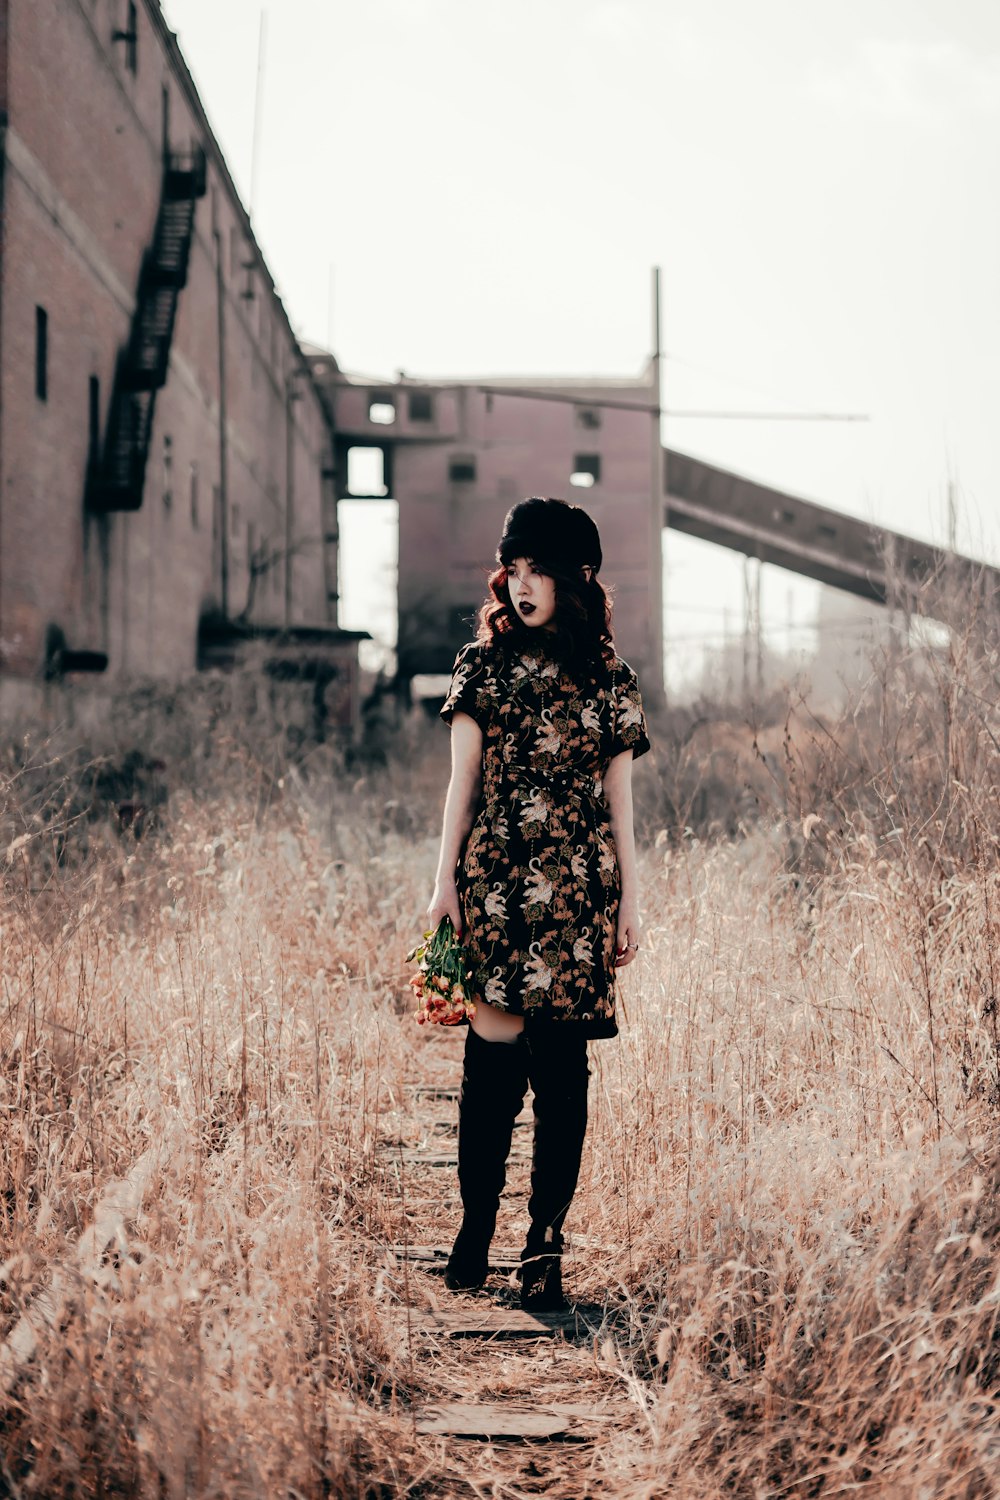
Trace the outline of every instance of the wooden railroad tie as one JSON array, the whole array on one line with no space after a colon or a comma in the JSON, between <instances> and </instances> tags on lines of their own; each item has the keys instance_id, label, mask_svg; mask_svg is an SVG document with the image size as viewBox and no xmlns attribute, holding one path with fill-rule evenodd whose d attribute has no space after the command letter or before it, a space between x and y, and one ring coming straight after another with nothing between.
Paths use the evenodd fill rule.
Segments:
<instances>
[{"instance_id":1,"label":"wooden railroad tie","mask_svg":"<svg viewBox=\"0 0 1000 1500\"><path fill-rule=\"evenodd\" d=\"M424 1271L444 1271L450 1252L449 1248L440 1245L420 1244L407 1244L396 1242L386 1247L399 1259L418 1264ZM490 1269L510 1272L521 1265L520 1254L516 1249L508 1247L495 1247L490 1250L489 1259Z\"/></svg>"},{"instance_id":2,"label":"wooden railroad tie","mask_svg":"<svg viewBox=\"0 0 1000 1500\"><path fill-rule=\"evenodd\" d=\"M416 1412L416 1432L422 1435L440 1435L472 1439L544 1440L581 1441L593 1440L603 1435L610 1424L626 1422L631 1412L623 1402L611 1407L594 1408L586 1405L555 1402L539 1406L510 1402L496 1403L448 1402L422 1407Z\"/></svg>"},{"instance_id":3,"label":"wooden railroad tie","mask_svg":"<svg viewBox=\"0 0 1000 1500\"><path fill-rule=\"evenodd\" d=\"M405 1336L407 1329L420 1336L454 1339L517 1340L549 1339L561 1333L574 1335L581 1331L581 1322L573 1311L536 1315L517 1308L506 1308L483 1300L481 1306L475 1305L476 1299L470 1298L467 1305L455 1308L413 1311L408 1320L400 1320L400 1332Z\"/></svg>"}]
</instances>

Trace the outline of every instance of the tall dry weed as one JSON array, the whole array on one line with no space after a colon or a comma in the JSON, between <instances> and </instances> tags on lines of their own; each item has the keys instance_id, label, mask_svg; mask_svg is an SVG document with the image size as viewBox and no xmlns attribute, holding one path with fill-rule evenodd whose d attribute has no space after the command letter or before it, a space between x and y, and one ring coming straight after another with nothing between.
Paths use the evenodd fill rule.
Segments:
<instances>
[{"instance_id":1,"label":"tall dry weed","mask_svg":"<svg viewBox=\"0 0 1000 1500\"><path fill-rule=\"evenodd\" d=\"M423 1357L408 1320L427 1293L383 1248L402 1233L443 1240L456 1225L438 1184L406 1177L394 1151L412 1128L406 1085L458 1079L460 1040L411 1025L403 962L428 898L447 757L443 731L412 725L385 772L349 775L330 750L254 753L249 724L190 734L173 718L160 798L143 825L87 790L85 755L53 740L9 751L5 762L0 1095L5 1148L0 1166L3 1485L21 1495L452 1494L458 1481L436 1445L415 1438L410 1412L442 1391L436 1363ZM731 722L686 736L660 732L656 764L636 768L645 918L641 959L625 977L622 1037L593 1047L592 1124L571 1227L570 1287L606 1312L589 1360L634 1403L635 1430L596 1453L603 1493L621 1496L981 1496L998 1492L998 1050L997 659L989 617L964 612L933 650L895 650L875 665L869 689L836 721L799 702L777 723ZM154 760L150 737L101 749L106 773L130 750ZM87 1249L95 1215L114 1231L98 1256Z\"/></svg>"}]
</instances>

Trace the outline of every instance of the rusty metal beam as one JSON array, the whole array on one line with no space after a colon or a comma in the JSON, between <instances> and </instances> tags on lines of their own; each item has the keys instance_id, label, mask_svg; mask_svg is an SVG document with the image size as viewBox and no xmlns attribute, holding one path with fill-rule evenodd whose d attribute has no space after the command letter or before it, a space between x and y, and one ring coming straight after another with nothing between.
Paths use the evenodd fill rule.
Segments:
<instances>
[{"instance_id":1,"label":"rusty metal beam","mask_svg":"<svg viewBox=\"0 0 1000 1500\"><path fill-rule=\"evenodd\" d=\"M664 521L668 527L740 552L874 601L885 603L891 592L910 593L946 563L966 578L974 576L1000 591L1000 571L966 557L957 557L918 540L770 488L670 449L665 450L666 470Z\"/></svg>"}]
</instances>

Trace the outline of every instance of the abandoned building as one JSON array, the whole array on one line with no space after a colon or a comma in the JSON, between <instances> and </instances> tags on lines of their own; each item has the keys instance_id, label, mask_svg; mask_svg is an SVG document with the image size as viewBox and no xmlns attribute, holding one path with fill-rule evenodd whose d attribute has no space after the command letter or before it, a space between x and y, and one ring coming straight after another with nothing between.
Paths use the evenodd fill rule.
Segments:
<instances>
[{"instance_id":1,"label":"abandoned building","mask_svg":"<svg viewBox=\"0 0 1000 1500\"><path fill-rule=\"evenodd\" d=\"M313 373L325 390L334 415L337 496L361 500L392 496L398 504L398 660L400 677L448 672L457 648L468 639L506 509L526 493L554 494L583 503L601 527L605 575L614 583L616 643L637 672L651 701L663 679L661 535L665 527L701 538L879 604L911 592L938 567L942 555L928 544L774 489L661 445L656 357L636 380L525 377L379 381L341 372L333 358L311 350ZM1000 582L1000 574L964 559L952 559L965 570Z\"/></svg>"},{"instance_id":2,"label":"abandoned building","mask_svg":"<svg viewBox=\"0 0 1000 1500\"><path fill-rule=\"evenodd\" d=\"M156 0L0 0L0 680L10 703L18 686L83 672L176 679L208 661L230 661L247 633L273 638L280 650L329 655L339 675L350 674L358 640L336 629L337 534L329 414L273 283L183 57Z\"/></svg>"},{"instance_id":3,"label":"abandoned building","mask_svg":"<svg viewBox=\"0 0 1000 1500\"><path fill-rule=\"evenodd\" d=\"M662 447L658 313L651 357L635 379L475 377L448 380L372 379L343 373L333 355L298 342L184 61L156 0L0 0L0 708L45 682L98 677L180 679L198 668L245 660L249 641L262 641L277 676L309 681L318 700L333 681L334 717L345 726L358 721L358 632L338 629L338 502L389 497L398 505L398 679L446 672L471 628L506 509L529 493L558 495L584 502L602 528L608 577L615 585L616 640L654 702L663 679L661 538L668 526L877 601L921 581L940 559L934 549Z\"/></svg>"},{"instance_id":4,"label":"abandoned building","mask_svg":"<svg viewBox=\"0 0 1000 1500\"><path fill-rule=\"evenodd\" d=\"M662 521L658 392L653 365L637 380L555 378L526 381L498 378L489 381L369 383L341 376L334 361L317 354L311 363L334 411L336 492L343 498L393 496L398 503L399 677L448 671L484 595L504 513L527 494L560 495L586 505L601 530L606 576L614 581L616 636L622 651L647 683L662 681L660 570L649 561L660 556Z\"/></svg>"}]
</instances>

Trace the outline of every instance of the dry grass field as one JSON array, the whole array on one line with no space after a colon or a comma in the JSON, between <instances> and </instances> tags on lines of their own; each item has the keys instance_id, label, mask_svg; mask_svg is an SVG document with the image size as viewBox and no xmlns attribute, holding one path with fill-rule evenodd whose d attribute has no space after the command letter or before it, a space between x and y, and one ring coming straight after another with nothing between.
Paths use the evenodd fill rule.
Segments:
<instances>
[{"instance_id":1,"label":"dry grass field","mask_svg":"<svg viewBox=\"0 0 1000 1500\"><path fill-rule=\"evenodd\" d=\"M265 755L239 720L181 733L176 706L151 764L142 710L95 757L66 731L7 744L0 767L0 946L0 1492L16 1496L246 1497L520 1495L647 1497L976 1497L1000 1494L1000 1175L998 1171L1000 902L998 661L972 625L936 657L883 662L867 694L835 725L799 708L767 729L738 721L664 723L636 782L644 889L644 949L623 983L627 1019L619 1040L593 1046L592 1114L566 1278L572 1295L596 1310L592 1337L525 1355L428 1343L414 1321L449 1294L385 1248L399 1240L446 1243L457 1222L452 1173L404 1166L403 1148L427 1145L412 1086L458 1083L462 1035L413 1025L405 962L430 892L448 734L431 723L404 730L385 770L344 772L329 752ZM532 1491L500 1449L417 1432L414 1411L447 1395L496 1400L570 1351L578 1400L617 1400L625 1414L598 1444L562 1447ZM499 1237L516 1244L520 1207L510 1204Z\"/></svg>"}]
</instances>

